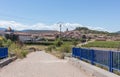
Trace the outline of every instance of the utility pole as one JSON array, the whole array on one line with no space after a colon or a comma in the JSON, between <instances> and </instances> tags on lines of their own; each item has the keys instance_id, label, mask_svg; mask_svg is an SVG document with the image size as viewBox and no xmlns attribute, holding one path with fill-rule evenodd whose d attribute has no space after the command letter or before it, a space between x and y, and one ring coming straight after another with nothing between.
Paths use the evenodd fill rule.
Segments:
<instances>
[{"instance_id":1,"label":"utility pole","mask_svg":"<svg viewBox=\"0 0 120 77\"><path fill-rule=\"evenodd\" d=\"M59 39L63 38L62 37L62 28L63 24L62 26L63 22L59 22L57 23L60 29L59 28L60 32L59 30L60 35L59 33Z\"/></svg>"},{"instance_id":2,"label":"utility pole","mask_svg":"<svg viewBox=\"0 0 120 77\"><path fill-rule=\"evenodd\" d=\"M60 40L61 38L61 31L62 25L60 23Z\"/></svg>"}]
</instances>

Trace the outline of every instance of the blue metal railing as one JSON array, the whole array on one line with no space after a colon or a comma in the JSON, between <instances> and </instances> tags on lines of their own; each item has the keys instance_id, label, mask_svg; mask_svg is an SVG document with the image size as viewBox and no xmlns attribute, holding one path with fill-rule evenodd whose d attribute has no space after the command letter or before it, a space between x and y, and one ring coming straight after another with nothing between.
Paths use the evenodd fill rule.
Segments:
<instances>
[{"instance_id":1,"label":"blue metal railing","mask_svg":"<svg viewBox=\"0 0 120 77\"><path fill-rule=\"evenodd\" d=\"M8 57L8 48L0 48L0 58L4 58Z\"/></svg>"},{"instance_id":2,"label":"blue metal railing","mask_svg":"<svg viewBox=\"0 0 120 77\"><path fill-rule=\"evenodd\" d=\"M91 63L92 65L97 64L101 66L103 66L109 69L110 72L114 72L112 71L115 70L120 71L120 52L116 51L111 51L97 50L82 48L72 48L72 56L76 58L79 58L81 60L85 60Z\"/></svg>"}]
</instances>

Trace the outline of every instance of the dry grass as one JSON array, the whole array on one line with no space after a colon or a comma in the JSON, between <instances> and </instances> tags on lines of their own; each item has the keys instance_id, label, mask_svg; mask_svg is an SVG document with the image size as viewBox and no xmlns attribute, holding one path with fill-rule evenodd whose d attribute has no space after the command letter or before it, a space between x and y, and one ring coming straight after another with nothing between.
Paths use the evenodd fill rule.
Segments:
<instances>
[{"instance_id":1,"label":"dry grass","mask_svg":"<svg viewBox=\"0 0 120 77\"><path fill-rule=\"evenodd\" d=\"M34 48L39 51L41 50L45 50L48 46L42 45L26 45L26 48L30 49L28 48Z\"/></svg>"},{"instance_id":2,"label":"dry grass","mask_svg":"<svg viewBox=\"0 0 120 77\"><path fill-rule=\"evenodd\" d=\"M64 59L64 55L65 57L64 53L59 52L61 51L55 51L49 52L51 51L46 51L46 52L55 56L60 59Z\"/></svg>"}]
</instances>

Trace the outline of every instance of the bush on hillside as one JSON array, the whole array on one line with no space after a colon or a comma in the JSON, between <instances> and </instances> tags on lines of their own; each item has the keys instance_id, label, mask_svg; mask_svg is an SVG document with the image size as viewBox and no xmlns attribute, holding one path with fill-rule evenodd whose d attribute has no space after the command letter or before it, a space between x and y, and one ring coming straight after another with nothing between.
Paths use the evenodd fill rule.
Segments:
<instances>
[{"instance_id":1,"label":"bush on hillside","mask_svg":"<svg viewBox=\"0 0 120 77\"><path fill-rule=\"evenodd\" d=\"M9 47L12 43L12 42L9 38L8 40L4 38L1 39L1 36L0 38L0 47Z\"/></svg>"},{"instance_id":2,"label":"bush on hillside","mask_svg":"<svg viewBox=\"0 0 120 77\"><path fill-rule=\"evenodd\" d=\"M26 57L28 53L28 52L24 50L22 51L21 52L22 57Z\"/></svg>"},{"instance_id":3,"label":"bush on hillside","mask_svg":"<svg viewBox=\"0 0 120 77\"><path fill-rule=\"evenodd\" d=\"M52 52L53 49L55 49L57 48L53 45L49 46L48 47L46 50Z\"/></svg>"},{"instance_id":4,"label":"bush on hillside","mask_svg":"<svg viewBox=\"0 0 120 77\"><path fill-rule=\"evenodd\" d=\"M5 38L2 42L3 47L8 47L13 43L9 38L8 40L6 39Z\"/></svg>"},{"instance_id":5,"label":"bush on hillside","mask_svg":"<svg viewBox=\"0 0 120 77\"><path fill-rule=\"evenodd\" d=\"M15 54L18 58L22 58L26 57L26 56L28 53L28 51L24 49L26 48L24 46L22 47L19 45L15 43L12 43L9 47L9 53L11 53L11 52Z\"/></svg>"},{"instance_id":6,"label":"bush on hillside","mask_svg":"<svg viewBox=\"0 0 120 77\"><path fill-rule=\"evenodd\" d=\"M69 53L71 50L71 46L66 44L65 44L61 46L60 51L64 53Z\"/></svg>"},{"instance_id":7,"label":"bush on hillside","mask_svg":"<svg viewBox=\"0 0 120 77\"><path fill-rule=\"evenodd\" d=\"M79 42L75 40L71 43L75 46L78 46L76 45L80 43Z\"/></svg>"},{"instance_id":8,"label":"bush on hillside","mask_svg":"<svg viewBox=\"0 0 120 77\"><path fill-rule=\"evenodd\" d=\"M55 42L47 41L42 41L40 42L25 42L25 44L30 45L44 45L48 46L49 45L53 45L54 43Z\"/></svg>"},{"instance_id":9,"label":"bush on hillside","mask_svg":"<svg viewBox=\"0 0 120 77\"><path fill-rule=\"evenodd\" d=\"M63 43L64 42L60 39L58 39L54 42L55 46L60 47Z\"/></svg>"}]
</instances>

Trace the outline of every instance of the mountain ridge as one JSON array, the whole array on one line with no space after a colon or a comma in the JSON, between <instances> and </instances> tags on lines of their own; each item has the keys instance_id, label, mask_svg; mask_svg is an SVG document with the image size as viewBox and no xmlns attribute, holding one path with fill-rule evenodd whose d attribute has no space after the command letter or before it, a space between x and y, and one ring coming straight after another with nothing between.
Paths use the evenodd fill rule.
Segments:
<instances>
[{"instance_id":1,"label":"mountain ridge","mask_svg":"<svg viewBox=\"0 0 120 77\"><path fill-rule=\"evenodd\" d=\"M0 30L5 31L3 30L7 30L4 28L0 28Z\"/></svg>"}]
</instances>

